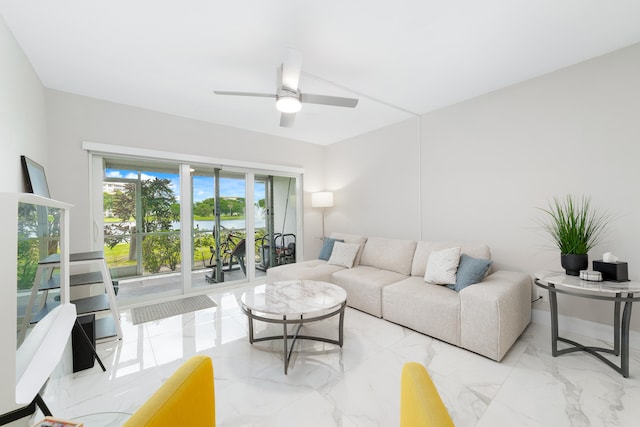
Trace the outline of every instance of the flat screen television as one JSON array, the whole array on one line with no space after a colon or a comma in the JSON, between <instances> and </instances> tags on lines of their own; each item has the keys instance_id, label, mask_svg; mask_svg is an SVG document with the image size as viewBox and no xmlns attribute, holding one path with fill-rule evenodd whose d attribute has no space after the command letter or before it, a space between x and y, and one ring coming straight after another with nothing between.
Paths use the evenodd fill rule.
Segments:
<instances>
[{"instance_id":1,"label":"flat screen television","mask_svg":"<svg viewBox=\"0 0 640 427\"><path fill-rule=\"evenodd\" d=\"M44 167L26 156L22 155L21 158L22 169L25 182L26 192L45 197L50 198L49 189L45 173Z\"/></svg>"}]
</instances>

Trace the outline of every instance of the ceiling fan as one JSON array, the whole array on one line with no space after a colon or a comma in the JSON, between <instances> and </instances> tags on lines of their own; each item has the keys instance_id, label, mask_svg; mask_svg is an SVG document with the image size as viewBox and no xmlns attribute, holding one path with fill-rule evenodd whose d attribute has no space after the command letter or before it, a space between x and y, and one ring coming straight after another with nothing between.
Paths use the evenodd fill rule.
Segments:
<instances>
[{"instance_id":1,"label":"ceiling fan","mask_svg":"<svg viewBox=\"0 0 640 427\"><path fill-rule=\"evenodd\" d=\"M276 109L281 112L280 127L292 127L295 119L295 115L301 108L303 103L319 104L326 105L353 108L358 104L358 99L323 95L302 93L298 86L301 70L301 55L296 51L287 49L282 63L277 72L276 94L246 92L224 91L213 90L216 95L228 95L276 98Z\"/></svg>"}]
</instances>

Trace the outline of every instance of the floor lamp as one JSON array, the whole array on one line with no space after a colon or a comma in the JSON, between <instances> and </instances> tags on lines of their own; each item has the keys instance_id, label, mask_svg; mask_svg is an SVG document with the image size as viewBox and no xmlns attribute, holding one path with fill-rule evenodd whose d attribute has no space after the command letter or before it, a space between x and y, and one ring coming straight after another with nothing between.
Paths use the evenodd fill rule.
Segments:
<instances>
[{"instance_id":1,"label":"floor lamp","mask_svg":"<svg viewBox=\"0 0 640 427\"><path fill-rule=\"evenodd\" d=\"M311 206L314 208L322 208L322 241L325 237L324 214L324 209L328 207L334 207L334 196L333 192L316 192L311 194Z\"/></svg>"}]
</instances>

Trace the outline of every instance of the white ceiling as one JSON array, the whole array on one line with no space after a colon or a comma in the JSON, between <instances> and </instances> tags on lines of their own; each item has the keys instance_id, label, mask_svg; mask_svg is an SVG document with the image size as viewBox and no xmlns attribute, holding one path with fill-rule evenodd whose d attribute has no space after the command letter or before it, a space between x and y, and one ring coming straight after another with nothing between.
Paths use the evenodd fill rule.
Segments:
<instances>
[{"instance_id":1,"label":"white ceiling","mask_svg":"<svg viewBox=\"0 0 640 427\"><path fill-rule=\"evenodd\" d=\"M319 144L329 144L410 118L413 113L424 113L598 56L640 41L640 0L312 0L306 0L0 0L0 12L46 87L191 118ZM305 104L293 128L279 128L279 116L272 99L221 96L213 95L213 90L275 92L276 69L281 63L283 47L297 49L303 57L300 87L303 92L361 98L355 109Z\"/></svg>"}]
</instances>

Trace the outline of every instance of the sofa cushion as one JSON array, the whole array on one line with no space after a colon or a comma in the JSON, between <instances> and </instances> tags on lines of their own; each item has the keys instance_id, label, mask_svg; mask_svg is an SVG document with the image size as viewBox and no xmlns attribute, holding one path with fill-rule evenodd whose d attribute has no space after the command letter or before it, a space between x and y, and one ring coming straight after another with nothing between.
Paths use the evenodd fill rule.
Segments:
<instances>
[{"instance_id":1,"label":"sofa cushion","mask_svg":"<svg viewBox=\"0 0 640 427\"><path fill-rule=\"evenodd\" d=\"M422 278L425 276L428 259L432 250L440 250L453 247L460 247L462 253L478 258L491 259L491 254L488 246L475 244L444 242L440 242L418 241L412 263L411 274L413 276L418 276Z\"/></svg>"},{"instance_id":2,"label":"sofa cushion","mask_svg":"<svg viewBox=\"0 0 640 427\"><path fill-rule=\"evenodd\" d=\"M329 264L342 266L348 268L352 268L357 254L360 248L359 244L351 243L344 243L336 241L334 244L333 250L331 256L328 261Z\"/></svg>"},{"instance_id":3,"label":"sofa cushion","mask_svg":"<svg viewBox=\"0 0 640 427\"><path fill-rule=\"evenodd\" d=\"M383 318L452 344L459 345L460 341L459 329L460 325L460 301L459 294L444 286L426 284L422 277L410 277L404 280L385 286L382 290L382 312Z\"/></svg>"},{"instance_id":4,"label":"sofa cushion","mask_svg":"<svg viewBox=\"0 0 640 427\"><path fill-rule=\"evenodd\" d=\"M332 282L332 274L345 268L341 266L331 265L322 260L311 260L302 262L282 265L267 269L266 279L267 283L272 284L279 281L292 280L315 280L319 281Z\"/></svg>"},{"instance_id":5,"label":"sofa cushion","mask_svg":"<svg viewBox=\"0 0 640 427\"><path fill-rule=\"evenodd\" d=\"M349 234L343 233L333 232L330 237L334 239L342 240L346 243L356 243L360 245L360 249L358 253L354 262L354 265L359 265L362 253L362 249L364 245L367 240L367 238L363 236Z\"/></svg>"},{"instance_id":6,"label":"sofa cushion","mask_svg":"<svg viewBox=\"0 0 640 427\"><path fill-rule=\"evenodd\" d=\"M328 237L324 239L322 248L318 257L318 259L326 261L328 261L331 256L335 242L344 242L344 240L329 238L331 237Z\"/></svg>"},{"instance_id":7,"label":"sofa cushion","mask_svg":"<svg viewBox=\"0 0 640 427\"><path fill-rule=\"evenodd\" d=\"M459 265L457 270L455 284L450 284L446 286L458 292L470 285L481 282L492 264L492 261L488 259L475 258L462 253L460 257Z\"/></svg>"},{"instance_id":8,"label":"sofa cushion","mask_svg":"<svg viewBox=\"0 0 640 427\"><path fill-rule=\"evenodd\" d=\"M409 275L411 271L411 266L416 246L416 241L382 238L377 238L371 237L366 242L363 249L360 264L396 272L405 275Z\"/></svg>"},{"instance_id":9,"label":"sofa cushion","mask_svg":"<svg viewBox=\"0 0 640 427\"><path fill-rule=\"evenodd\" d=\"M374 267L360 265L350 269L346 269L337 272L332 275L332 282L341 287L347 292L347 304L351 307L361 310L378 317L382 317L381 289L387 285L404 279L408 277L392 271L379 269Z\"/></svg>"},{"instance_id":10,"label":"sofa cushion","mask_svg":"<svg viewBox=\"0 0 640 427\"><path fill-rule=\"evenodd\" d=\"M460 260L460 247L453 247L445 249L431 252L428 260L424 278L425 282L432 284L445 285L450 284L454 285L456 282L456 274Z\"/></svg>"}]
</instances>

